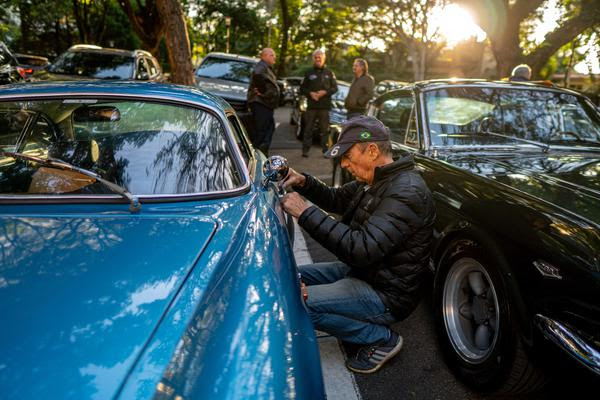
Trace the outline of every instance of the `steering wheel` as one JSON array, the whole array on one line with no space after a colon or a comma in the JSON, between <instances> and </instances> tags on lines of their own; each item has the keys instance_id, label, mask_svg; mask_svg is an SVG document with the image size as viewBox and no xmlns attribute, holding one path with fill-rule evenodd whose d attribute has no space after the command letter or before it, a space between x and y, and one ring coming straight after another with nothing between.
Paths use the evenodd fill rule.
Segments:
<instances>
[{"instance_id":1,"label":"steering wheel","mask_svg":"<svg viewBox=\"0 0 600 400\"><path fill-rule=\"evenodd\" d=\"M476 132L486 133L488 132L493 120L494 119L490 116L489 116L482 118L476 130Z\"/></svg>"},{"instance_id":2,"label":"steering wheel","mask_svg":"<svg viewBox=\"0 0 600 400\"><path fill-rule=\"evenodd\" d=\"M49 116L39 111L35 116L35 121L28 128L24 135L24 139L20 147L19 151L23 151L28 143L38 143L45 147L58 141L59 137L59 129ZM39 123L43 121L45 126Z\"/></svg>"}]
</instances>

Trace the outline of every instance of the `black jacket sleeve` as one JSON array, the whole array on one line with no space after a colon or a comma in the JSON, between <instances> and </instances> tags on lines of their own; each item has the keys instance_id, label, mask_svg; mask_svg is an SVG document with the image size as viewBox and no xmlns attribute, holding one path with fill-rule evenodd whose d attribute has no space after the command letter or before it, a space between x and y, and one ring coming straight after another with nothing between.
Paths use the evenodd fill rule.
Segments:
<instances>
[{"instance_id":1,"label":"black jacket sleeve","mask_svg":"<svg viewBox=\"0 0 600 400\"><path fill-rule=\"evenodd\" d=\"M301 83L299 90L300 94L301 94L308 97L310 92L309 81L308 77L310 73L310 70L305 72L304 77Z\"/></svg>"},{"instance_id":2,"label":"black jacket sleeve","mask_svg":"<svg viewBox=\"0 0 600 400\"><path fill-rule=\"evenodd\" d=\"M409 189L402 191L388 191L370 217L357 229L352 229L347 225L336 220L315 206L311 206L300 215L298 222L315 240L337 256L342 261L354 267L365 268L376 265L396 250L396 246L402 245L414 231L418 229L423 223L416 210L410 206L421 202L421 197L416 190Z\"/></svg>"},{"instance_id":3,"label":"black jacket sleeve","mask_svg":"<svg viewBox=\"0 0 600 400\"><path fill-rule=\"evenodd\" d=\"M359 188L360 184L355 181L348 183L339 188L332 188L321 181L310 175L304 174L306 181L305 185L301 188L294 188L298 193L302 195L322 209L330 213L343 214L346 208Z\"/></svg>"}]
</instances>

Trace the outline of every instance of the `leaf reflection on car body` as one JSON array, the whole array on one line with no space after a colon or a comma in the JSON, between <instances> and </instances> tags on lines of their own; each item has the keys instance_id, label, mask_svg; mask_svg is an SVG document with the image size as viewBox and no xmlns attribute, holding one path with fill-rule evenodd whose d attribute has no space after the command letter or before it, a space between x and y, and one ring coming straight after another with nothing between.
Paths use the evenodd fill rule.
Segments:
<instances>
[{"instance_id":1,"label":"leaf reflection on car body","mask_svg":"<svg viewBox=\"0 0 600 400\"><path fill-rule=\"evenodd\" d=\"M2 398L141 398L186 396L226 398L233 394L250 399L323 399L325 395L318 350L312 326L302 302L292 250L275 185L262 186L264 156L253 150L230 105L198 89L127 82L83 82L79 83L14 85L6 88L0 96L0 151L19 153L21 158L0 157L0 324L12 329L0 329L4 352L0 352ZM121 195L110 191L95 175L138 197L143 208L131 214ZM17 130L8 129L15 110L25 110L22 126ZM63 173L63 168L73 175L39 189L42 181ZM66 183L71 179L91 179L78 185ZM34 176L43 168L44 179Z\"/></svg>"}]
</instances>

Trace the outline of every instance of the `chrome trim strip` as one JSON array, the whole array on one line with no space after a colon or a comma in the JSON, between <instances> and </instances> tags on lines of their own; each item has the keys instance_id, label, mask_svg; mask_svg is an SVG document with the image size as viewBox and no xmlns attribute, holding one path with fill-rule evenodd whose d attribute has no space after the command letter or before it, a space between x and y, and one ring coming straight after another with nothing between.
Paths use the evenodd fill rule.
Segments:
<instances>
[{"instance_id":1,"label":"chrome trim strip","mask_svg":"<svg viewBox=\"0 0 600 400\"><path fill-rule=\"evenodd\" d=\"M578 97L586 98L578 93L566 88L543 86L536 84L512 84L501 82L479 82L467 83L462 82L458 83L438 83L440 84L433 83L428 86L422 87L424 86L419 87L419 91L423 93L439 89L443 89L461 87L471 87L494 88L525 90L540 90L565 93Z\"/></svg>"},{"instance_id":2,"label":"chrome trim strip","mask_svg":"<svg viewBox=\"0 0 600 400\"><path fill-rule=\"evenodd\" d=\"M536 314L534 318L535 324L544 336L555 344L573 358L594 373L600 376L600 349L595 348L592 344L588 343L575 333L573 329L568 326L557 321L544 316L540 314Z\"/></svg>"},{"instance_id":3,"label":"chrome trim strip","mask_svg":"<svg viewBox=\"0 0 600 400\"><path fill-rule=\"evenodd\" d=\"M110 99L114 98L134 100L138 99L147 100L153 100L192 106L196 108L208 110L220 120L225 129L227 142L234 154L234 159L239 169L242 173L243 183L240 187L227 190L209 192L163 195L138 195L139 200L146 200L163 201L200 198L239 193L249 190L252 182L248 169L244 161L240 150L235 142L225 114L226 109L221 110L207 104L161 95L136 95L116 93L96 92L84 92L80 93L71 93L63 95L40 93L27 95L0 95L0 101L6 101L10 100L19 101L44 99L49 100L53 99L62 100L69 98L84 98L89 97ZM91 200L106 200L121 199L121 195L62 196L58 199L56 195L50 196L36 196L35 198L30 195L0 195L0 201L7 199L13 200L30 200L60 202L64 200L82 200L87 203Z\"/></svg>"},{"instance_id":4,"label":"chrome trim strip","mask_svg":"<svg viewBox=\"0 0 600 400\"><path fill-rule=\"evenodd\" d=\"M430 149L432 142L430 136L429 126L427 122L427 111L425 107L425 101L423 92L417 92L418 100L420 104L419 111L420 117L422 136L424 142L421 150L426 150Z\"/></svg>"}]
</instances>

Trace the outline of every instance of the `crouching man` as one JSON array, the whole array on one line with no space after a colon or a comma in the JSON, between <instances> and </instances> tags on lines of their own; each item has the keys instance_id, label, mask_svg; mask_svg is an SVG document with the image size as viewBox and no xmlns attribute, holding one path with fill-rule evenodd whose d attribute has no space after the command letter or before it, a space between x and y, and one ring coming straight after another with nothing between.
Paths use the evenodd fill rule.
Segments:
<instances>
[{"instance_id":1,"label":"crouching man","mask_svg":"<svg viewBox=\"0 0 600 400\"><path fill-rule=\"evenodd\" d=\"M361 116L348 121L343 127L338 142L327 151L326 158L340 158L340 165L353 175L355 180L339 188L330 187L310 175L297 173L292 168L282 184L286 189L291 187L296 191L283 196L282 205L315 240L337 256L338 262L310 264L299 267L308 291L307 307L315 328L328 333L344 341L363 345L354 358L348 359L346 366L354 372L373 373L400 351L403 338L391 329L390 325L407 317L417 307L421 284L427 271L435 212L432 196L422 178L415 169L412 157L408 156L396 160L392 159L389 129L374 117ZM327 213L342 215L338 221ZM309 205L300 195L304 196L315 205Z\"/></svg>"}]
</instances>

